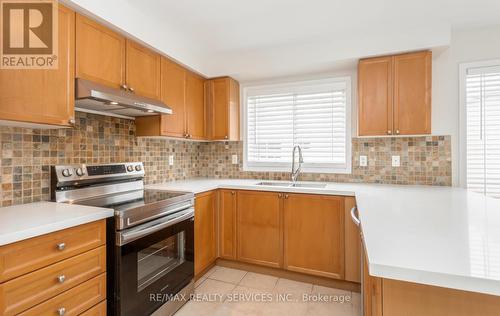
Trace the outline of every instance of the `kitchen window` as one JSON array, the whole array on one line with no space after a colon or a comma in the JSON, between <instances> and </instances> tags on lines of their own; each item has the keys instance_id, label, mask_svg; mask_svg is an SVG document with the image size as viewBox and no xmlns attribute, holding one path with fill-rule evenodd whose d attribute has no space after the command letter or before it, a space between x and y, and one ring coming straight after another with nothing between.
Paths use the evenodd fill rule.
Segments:
<instances>
[{"instance_id":1,"label":"kitchen window","mask_svg":"<svg viewBox=\"0 0 500 316\"><path fill-rule=\"evenodd\" d=\"M462 148L461 152L463 164L462 176L466 179L461 183L471 190L495 197L500 197L500 60L496 61L482 62L461 65L460 69L461 75L461 132Z\"/></svg>"},{"instance_id":2,"label":"kitchen window","mask_svg":"<svg viewBox=\"0 0 500 316\"><path fill-rule=\"evenodd\" d=\"M302 170L306 172L339 173L351 173L351 132L350 123L351 101L351 82L349 77L258 86L248 86L243 89L244 107L244 170L253 171L290 171L292 159L292 150L295 145L299 145L302 149L304 161Z\"/></svg>"}]
</instances>

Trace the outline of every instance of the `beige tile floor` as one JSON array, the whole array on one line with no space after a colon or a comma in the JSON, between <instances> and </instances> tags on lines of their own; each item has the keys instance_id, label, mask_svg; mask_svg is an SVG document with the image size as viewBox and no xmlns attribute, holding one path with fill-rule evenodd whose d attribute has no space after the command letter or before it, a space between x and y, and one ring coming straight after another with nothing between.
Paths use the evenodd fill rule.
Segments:
<instances>
[{"instance_id":1,"label":"beige tile floor","mask_svg":"<svg viewBox=\"0 0 500 316\"><path fill-rule=\"evenodd\" d=\"M356 316L361 315L360 308L360 294L321 286L312 284L299 282L281 278L239 270L216 266L209 271L195 283L195 297L185 305L177 312L176 316L206 316L211 315L224 316L269 315L298 316L320 316L324 315L337 316ZM320 302L312 300L322 298L328 300ZM311 299L304 301L304 295Z\"/></svg>"}]
</instances>

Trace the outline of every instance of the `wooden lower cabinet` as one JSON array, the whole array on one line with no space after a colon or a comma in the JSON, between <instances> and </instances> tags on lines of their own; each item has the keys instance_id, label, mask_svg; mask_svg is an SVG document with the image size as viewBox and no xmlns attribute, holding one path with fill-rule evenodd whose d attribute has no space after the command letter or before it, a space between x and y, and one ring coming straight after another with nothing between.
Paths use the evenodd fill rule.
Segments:
<instances>
[{"instance_id":1,"label":"wooden lower cabinet","mask_svg":"<svg viewBox=\"0 0 500 316\"><path fill-rule=\"evenodd\" d=\"M237 222L236 226L237 232L237 259L241 261L273 267L277 268L282 267L283 251L283 228L282 201L280 197L281 193L273 192L247 191L237 191Z\"/></svg>"},{"instance_id":2,"label":"wooden lower cabinet","mask_svg":"<svg viewBox=\"0 0 500 316\"><path fill-rule=\"evenodd\" d=\"M81 314L79 315L84 316L106 316L107 310L107 301L105 300L98 304Z\"/></svg>"},{"instance_id":3,"label":"wooden lower cabinet","mask_svg":"<svg viewBox=\"0 0 500 316\"><path fill-rule=\"evenodd\" d=\"M383 279L383 289L382 293L383 311L383 316L446 316L450 315L457 316L489 316L500 315L500 297L496 296L438 287L393 280L387 279Z\"/></svg>"},{"instance_id":4,"label":"wooden lower cabinet","mask_svg":"<svg viewBox=\"0 0 500 316\"><path fill-rule=\"evenodd\" d=\"M0 247L0 315L78 315L89 310L106 299L106 224L105 219L89 223L17 242ZM105 315L106 311L101 308L101 312L94 315Z\"/></svg>"},{"instance_id":5,"label":"wooden lower cabinet","mask_svg":"<svg viewBox=\"0 0 500 316\"><path fill-rule=\"evenodd\" d=\"M366 260L364 260L363 271L363 278L362 282L363 292L363 306L364 316L383 316L382 307L382 279L377 277L370 276Z\"/></svg>"},{"instance_id":6,"label":"wooden lower cabinet","mask_svg":"<svg viewBox=\"0 0 500 316\"><path fill-rule=\"evenodd\" d=\"M6 281L24 274L52 264L106 244L106 228L105 221L96 221L90 223L70 228L6 245L0 247L0 282Z\"/></svg>"},{"instance_id":7,"label":"wooden lower cabinet","mask_svg":"<svg viewBox=\"0 0 500 316\"><path fill-rule=\"evenodd\" d=\"M47 267L22 276L7 282L0 284L0 296L2 299L2 314L16 314L51 298L106 271L106 247L103 246L87 252L62 261Z\"/></svg>"},{"instance_id":8,"label":"wooden lower cabinet","mask_svg":"<svg viewBox=\"0 0 500 316\"><path fill-rule=\"evenodd\" d=\"M288 270L338 279L344 279L344 197L301 194L292 194L284 193L284 268Z\"/></svg>"},{"instance_id":9,"label":"wooden lower cabinet","mask_svg":"<svg viewBox=\"0 0 500 316\"><path fill-rule=\"evenodd\" d=\"M219 215L218 213L219 220L219 257L226 259L236 259L236 213L237 203L235 190L219 190Z\"/></svg>"},{"instance_id":10,"label":"wooden lower cabinet","mask_svg":"<svg viewBox=\"0 0 500 316\"><path fill-rule=\"evenodd\" d=\"M106 299L106 274L102 274L94 278L61 294L46 301L18 315L29 316L38 316L69 315L78 315L86 311Z\"/></svg>"},{"instance_id":11,"label":"wooden lower cabinet","mask_svg":"<svg viewBox=\"0 0 500 316\"><path fill-rule=\"evenodd\" d=\"M209 267L217 258L216 218L217 191L210 191L196 195L195 200L195 234L194 238L195 242L195 276Z\"/></svg>"}]
</instances>

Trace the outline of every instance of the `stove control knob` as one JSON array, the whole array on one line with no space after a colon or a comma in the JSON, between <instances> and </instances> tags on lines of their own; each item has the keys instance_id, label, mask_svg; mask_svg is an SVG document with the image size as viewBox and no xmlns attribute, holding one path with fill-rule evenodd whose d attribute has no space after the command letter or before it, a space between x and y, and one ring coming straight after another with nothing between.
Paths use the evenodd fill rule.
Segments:
<instances>
[{"instance_id":1,"label":"stove control knob","mask_svg":"<svg viewBox=\"0 0 500 316\"><path fill-rule=\"evenodd\" d=\"M132 172L134 169L132 165L128 165L127 167L127 171L130 172Z\"/></svg>"},{"instance_id":2,"label":"stove control knob","mask_svg":"<svg viewBox=\"0 0 500 316\"><path fill-rule=\"evenodd\" d=\"M73 175L73 173L71 169L65 169L62 171L62 175L65 177L69 177Z\"/></svg>"},{"instance_id":3,"label":"stove control knob","mask_svg":"<svg viewBox=\"0 0 500 316\"><path fill-rule=\"evenodd\" d=\"M77 168L76 170L76 174L81 177L81 176L85 175L85 171L81 168Z\"/></svg>"},{"instance_id":4,"label":"stove control knob","mask_svg":"<svg viewBox=\"0 0 500 316\"><path fill-rule=\"evenodd\" d=\"M142 170L142 166L140 165L136 165L135 168L136 171L141 171Z\"/></svg>"}]
</instances>

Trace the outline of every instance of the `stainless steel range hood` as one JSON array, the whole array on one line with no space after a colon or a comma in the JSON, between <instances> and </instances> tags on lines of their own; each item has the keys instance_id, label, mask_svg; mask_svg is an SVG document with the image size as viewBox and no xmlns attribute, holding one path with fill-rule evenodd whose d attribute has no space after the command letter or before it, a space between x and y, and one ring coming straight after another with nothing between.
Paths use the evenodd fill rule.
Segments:
<instances>
[{"instance_id":1,"label":"stainless steel range hood","mask_svg":"<svg viewBox=\"0 0 500 316\"><path fill-rule=\"evenodd\" d=\"M131 118L139 116L143 116L163 114L172 114L172 109L160 101L153 99L139 96L131 92L125 90L115 89L90 81L83 79L76 79L76 94L75 110L79 111L95 113L106 115Z\"/></svg>"}]
</instances>

